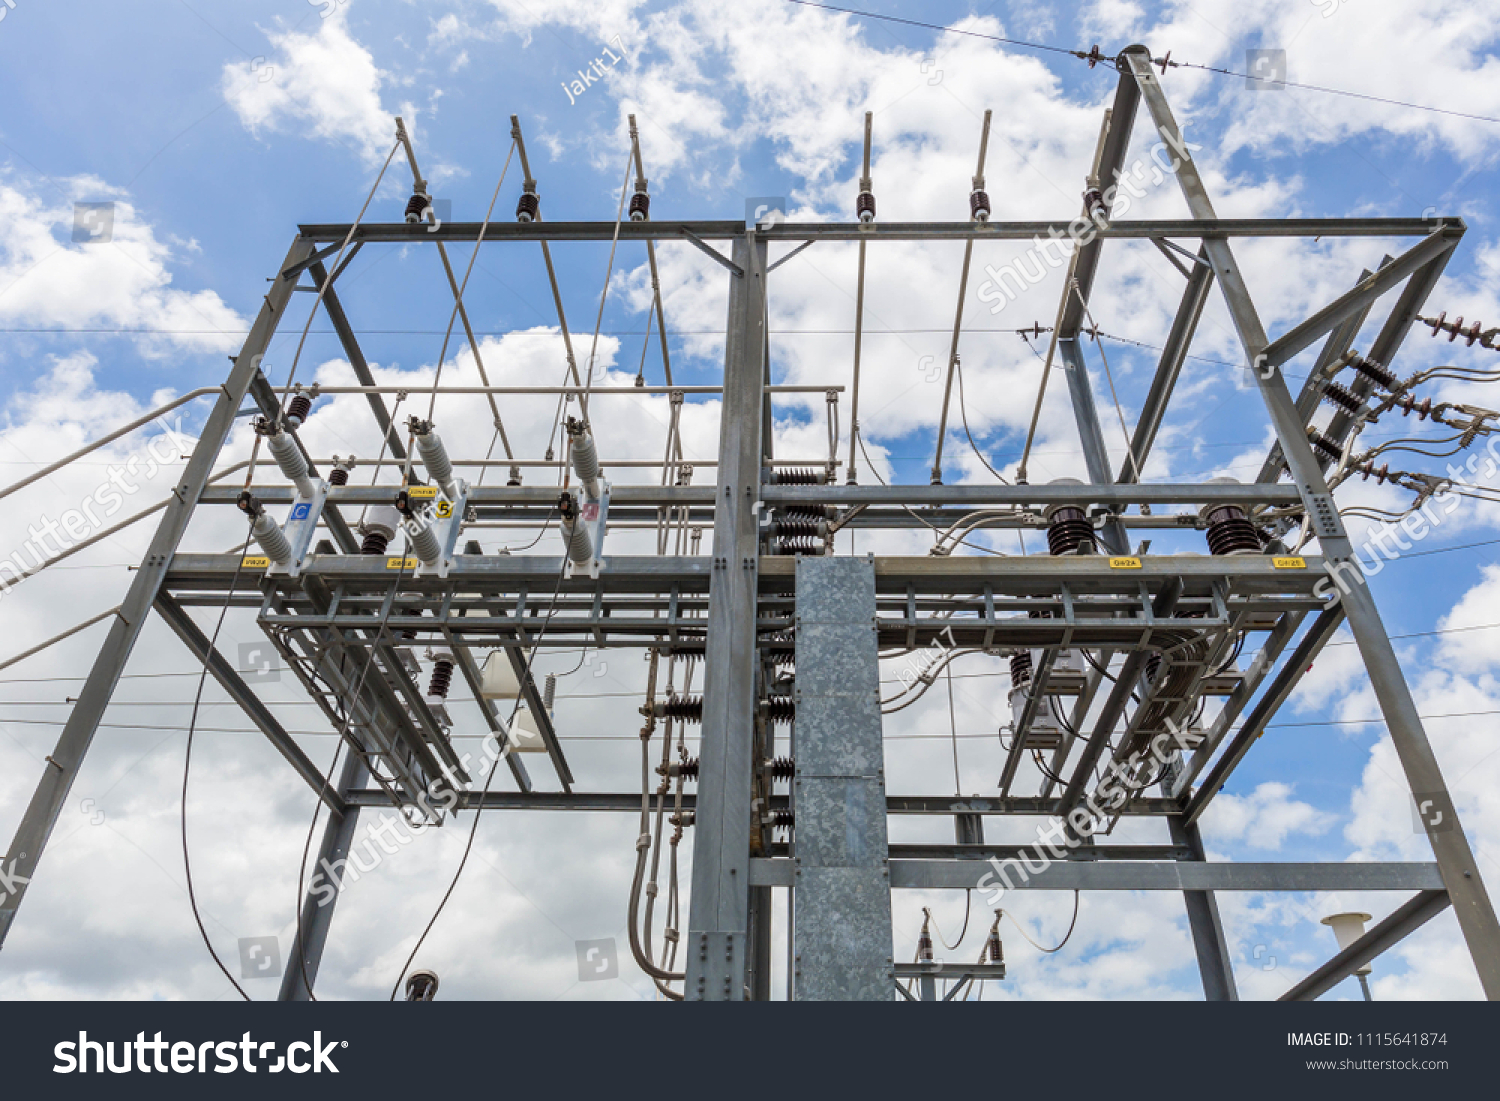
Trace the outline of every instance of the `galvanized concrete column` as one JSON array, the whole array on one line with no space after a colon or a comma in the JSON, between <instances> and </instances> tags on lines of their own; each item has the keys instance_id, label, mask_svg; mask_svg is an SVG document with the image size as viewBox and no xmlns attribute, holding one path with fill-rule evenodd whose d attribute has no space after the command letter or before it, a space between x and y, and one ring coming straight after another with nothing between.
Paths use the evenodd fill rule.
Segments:
<instances>
[{"instance_id":1,"label":"galvanized concrete column","mask_svg":"<svg viewBox=\"0 0 1500 1101\"><path fill-rule=\"evenodd\" d=\"M891 901L875 612L874 558L798 557L796 564L796 715L793 738L795 768L792 796L795 824L793 841L795 909L793 928L795 1000L885 1001L893 997Z\"/></svg>"}]
</instances>

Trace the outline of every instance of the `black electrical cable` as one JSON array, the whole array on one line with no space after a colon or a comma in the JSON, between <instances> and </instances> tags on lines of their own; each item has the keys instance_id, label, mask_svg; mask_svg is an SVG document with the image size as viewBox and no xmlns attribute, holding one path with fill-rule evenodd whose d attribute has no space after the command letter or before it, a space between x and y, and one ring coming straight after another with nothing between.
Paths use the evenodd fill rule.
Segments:
<instances>
[{"instance_id":1,"label":"black electrical cable","mask_svg":"<svg viewBox=\"0 0 1500 1101\"><path fill-rule=\"evenodd\" d=\"M337 700L342 725L331 762L325 774L324 790L329 788L345 744L349 739L353 716L353 704L357 700L375 660L376 651L394 605L393 600L377 624L363 668L350 693L349 702ZM296 949L304 986L310 1000L317 1001L307 967L305 935L302 914L307 860L310 853L310 847L323 804L320 792L314 808L299 867L296 900ZM393 587L398 588L405 573L407 552L403 552L402 564L392 582ZM394 777L382 778L373 767L369 769L372 777L394 783Z\"/></svg>"},{"instance_id":2,"label":"black electrical cable","mask_svg":"<svg viewBox=\"0 0 1500 1101\"><path fill-rule=\"evenodd\" d=\"M1088 56L1077 51L1061 47L955 29L919 21L815 3L810 0L787 0L789 2L804 6L840 13L875 19L965 36L979 38L1011 45L1083 57Z\"/></svg>"},{"instance_id":3,"label":"black electrical cable","mask_svg":"<svg viewBox=\"0 0 1500 1101\"><path fill-rule=\"evenodd\" d=\"M1032 751L1034 764L1047 780L1067 787L1068 781L1060 776L1045 765L1040 748Z\"/></svg>"},{"instance_id":4,"label":"black electrical cable","mask_svg":"<svg viewBox=\"0 0 1500 1101\"><path fill-rule=\"evenodd\" d=\"M1233 651L1223 664L1214 672L1214 676L1221 675L1237 661L1242 652L1246 636L1242 633L1237 640Z\"/></svg>"},{"instance_id":5,"label":"black electrical cable","mask_svg":"<svg viewBox=\"0 0 1500 1101\"><path fill-rule=\"evenodd\" d=\"M1074 932L1079 913L1080 891L1075 890L1075 901L1072 919L1068 930L1063 939L1055 948L1045 948L1032 939L1023 926L1015 919L1014 915L1002 909L998 913L1010 918L1013 924L1025 939L1040 951L1046 954L1050 954L1058 952L1067 944Z\"/></svg>"},{"instance_id":6,"label":"black electrical cable","mask_svg":"<svg viewBox=\"0 0 1500 1101\"><path fill-rule=\"evenodd\" d=\"M389 1000L394 1002L409 968L455 890L473 847L481 814L484 808L484 799L499 763L507 755L503 752L492 762L478 803L474 809L474 817L462 856L453 878L433 914L403 965ZM542 638L555 614L562 583L566 572L568 559L565 553L562 558L547 614L530 650L525 667L519 680L523 685L531 673L531 668ZM518 696L506 728L511 728L519 711L521 701Z\"/></svg>"},{"instance_id":7,"label":"black electrical cable","mask_svg":"<svg viewBox=\"0 0 1500 1101\"><path fill-rule=\"evenodd\" d=\"M1491 123L1500 123L1498 118L1402 101L1329 87L1282 80L1272 80L1213 66L1166 60L1164 66L1195 69L1240 79L1252 80L1265 85L1298 88ZM810 0L787 0L791 3L865 18L897 23L952 34L978 38L1026 48L1065 54L1093 62L1098 60L1109 61L1114 59L1073 49L962 30L914 20L815 3Z\"/></svg>"},{"instance_id":8,"label":"black electrical cable","mask_svg":"<svg viewBox=\"0 0 1500 1101\"><path fill-rule=\"evenodd\" d=\"M963 925L957 941L953 944L948 944L942 934L939 926L929 908L924 908L924 912L930 920L937 933L939 941L947 951L952 951L960 947L966 935L971 915L972 888L966 888L966 907Z\"/></svg>"},{"instance_id":9,"label":"black electrical cable","mask_svg":"<svg viewBox=\"0 0 1500 1101\"><path fill-rule=\"evenodd\" d=\"M205 649L199 681L187 730L180 811L180 827L186 886L192 912L203 941L215 963L230 983L245 1001L253 1000L234 978L217 953L207 933L198 907L192 878L187 831L187 799L193 738L210 661L232 600L232 596L245 561L242 555L237 562L213 632ZM247 533L248 541L254 522L252 516Z\"/></svg>"}]
</instances>

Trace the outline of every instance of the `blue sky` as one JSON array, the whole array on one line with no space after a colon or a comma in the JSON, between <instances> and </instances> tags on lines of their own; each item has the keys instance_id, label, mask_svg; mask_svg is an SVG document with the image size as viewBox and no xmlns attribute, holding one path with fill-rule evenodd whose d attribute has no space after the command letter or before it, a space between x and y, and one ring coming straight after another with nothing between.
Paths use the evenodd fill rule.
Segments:
<instances>
[{"instance_id":1,"label":"blue sky","mask_svg":"<svg viewBox=\"0 0 1500 1101\"><path fill-rule=\"evenodd\" d=\"M1500 4L1307 3L868 5L867 10L973 32L943 33L768 0L722 10L706 3L294 2L15 3L0 26L0 372L7 392L4 483L181 391L218 382L299 223L349 221L364 201L405 117L432 188L460 220L480 219L510 150L509 115L519 114L548 220L612 218L626 165L626 115L638 116L655 218L743 218L747 196L786 196L795 219L851 219L865 110L874 111L874 179L882 221L964 219L983 110L994 110L986 181L999 218L1072 218L1116 74L1068 56L1002 45L983 35L1112 53L1137 40L1181 62L1245 72L1247 50L1285 50L1288 80L1497 118ZM1429 308L1500 325L1494 185L1500 124L1305 89L1255 90L1240 78L1178 67L1163 80L1223 216L1462 215L1470 226ZM128 682L137 710L97 741L77 794L111 792L106 825L60 829L0 965L6 996L220 996L227 988L196 942L174 851L186 679ZM1384 729L1348 636L1326 651L1280 723L1252 751L1204 828L1213 855L1233 859L1423 859ZM433 961L456 996L647 996L645 979L578 986L567 937L619 935L630 822L511 823L499 817L482 831L493 871L456 900ZM1492 888L1500 879L1500 759L1493 754L1500 631L1451 631L1500 621L1500 511L1474 500L1372 581L1391 633L1449 632L1398 641L1416 695L1429 727ZM883 477L926 482L942 393L924 365L946 359L963 246L915 243L871 251L861 425ZM215 937L285 934L309 802L274 754L246 736L207 741L195 871L221 920ZM1021 940L1005 997L1198 997L1180 898L1087 896L1075 945L1060 957L1028 957ZM1146 478L1254 477L1271 437L1258 397L1240 385L1238 343L1215 294ZM966 416L990 462L1010 475L1019 456L1041 364L1014 328L1051 322L1062 284L1055 273L996 314L975 296L983 271L1020 250L981 244L964 301ZM431 249L371 247L353 261L338 290L382 381L430 378L451 304ZM333 996L368 997L389 981L457 858L447 835L345 900L324 980ZM771 284L772 369L786 382L847 384L852 343L854 250L822 243L778 271ZM492 373L514 382L556 381L561 350L541 256L528 246L482 251L466 297ZM1127 423L1134 425L1182 279L1145 243L1107 248L1091 308ZM97 629L4 674L0 699L0 828L13 829L64 714L69 676L82 676L99 638ZM1332 951L1332 937L1314 920L1336 904L1386 913L1400 899L1223 899L1244 997L1273 997ZM1256 241L1238 253L1273 338L1410 241ZM3 613L16 652L117 602L150 531L145 524L6 594ZM714 383L722 370L723 270L680 243L659 250L675 380ZM1376 997L1478 996L1451 914L1376 964ZM988 793L998 773L1003 664L979 657L955 681L963 789ZM649 292L643 251L621 247L600 327L600 362L625 383L640 363ZM946 699L903 711L890 748L893 790L944 791L952 772ZM564 680L565 728L626 731L642 672L624 659ZM604 244L554 248L574 345L587 354L609 251ZM1054 379L1031 463L1034 482L1083 471L1064 386ZM600 410L605 458L659 456L664 402ZM325 401L308 426L314 452L373 454L378 444L355 403ZM822 456L822 395L779 410L778 454ZM1434 341L1415 329L1395 366L1402 375L1443 362L1490 368L1495 353ZM55 513L101 478L97 467L61 476L8 502L26 519ZM580 738L575 752L593 787L629 788L633 751ZM338 342L316 319L297 377L348 380ZM1042 940L1066 930L1071 898L1035 894L1015 909ZM73 203L116 202L113 242L73 243ZM398 220L411 182L399 152L371 204L370 220ZM949 482L988 480L953 415L944 455ZM683 420L689 457L712 457L718 404L704 399ZM1088 349L1101 419L1117 465L1124 452L1099 348ZM923 900L956 918L961 899L898 899L896 951L910 953ZM133 660L133 675L190 668L163 630ZM517 404L510 424L533 458L542 451L551 411ZM293 312L266 361L273 380L285 379L310 295ZM1139 217L1184 217L1186 209L1172 179L1147 189ZM1354 481L1338 502L1401 509L1411 494ZM1500 409L1494 387L1433 383L1433 398ZM624 57L573 100L563 88L608 47ZM488 412L456 403L440 408L484 450ZM861 548L922 555L931 540L913 533ZM223 550L235 533L206 519L189 542ZM510 163L495 216L512 218L522 174ZM1406 434L1412 423L1388 416L1362 436L1368 444ZM505 944L479 965L457 947L478 938ZM1128 160L1148 155L1153 139L1141 112ZM157 500L172 479L157 471L132 508ZM1395 296L1387 295L1354 346L1365 349ZM287 688L288 725L315 726ZM1439 461L1400 454L1403 469L1442 472ZM644 359L648 382L662 379L655 337ZM468 352L449 357L455 380L472 374ZM93 950L73 960L80 928L94 929ZM1192 533L1155 549L1203 550ZM139 436L102 454L115 462L142 444ZM1310 356L1286 369L1298 386ZM319 760L332 743L308 735Z\"/></svg>"}]
</instances>

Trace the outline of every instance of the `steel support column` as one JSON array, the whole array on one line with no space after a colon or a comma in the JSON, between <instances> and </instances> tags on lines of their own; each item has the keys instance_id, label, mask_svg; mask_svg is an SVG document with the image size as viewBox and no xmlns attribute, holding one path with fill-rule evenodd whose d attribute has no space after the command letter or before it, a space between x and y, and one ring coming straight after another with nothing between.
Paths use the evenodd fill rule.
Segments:
<instances>
[{"instance_id":1,"label":"steel support column","mask_svg":"<svg viewBox=\"0 0 1500 1101\"><path fill-rule=\"evenodd\" d=\"M1423 817L1433 850L1487 998L1500 1001L1500 926L1404 676L1367 585L1361 580L1342 586L1342 604L1414 797L1442 812ZM1280 369L1265 361L1268 339L1227 238L1209 237L1203 241L1294 480L1301 493L1315 534L1330 565L1348 566L1358 575L1357 560ZM1139 83L1159 134L1177 154L1177 178L1195 219L1216 218L1211 200L1186 147L1144 47L1130 47L1120 57Z\"/></svg>"},{"instance_id":2,"label":"steel support column","mask_svg":"<svg viewBox=\"0 0 1500 1101\"><path fill-rule=\"evenodd\" d=\"M1204 890L1184 891L1184 899L1206 1001L1238 1001L1231 956L1213 891ZM1186 846L1193 854L1193 861L1206 861L1206 854L1197 824L1183 824L1178 818L1169 818L1167 823L1173 843Z\"/></svg>"},{"instance_id":3,"label":"steel support column","mask_svg":"<svg viewBox=\"0 0 1500 1101\"><path fill-rule=\"evenodd\" d=\"M352 844L360 813L359 804L347 805L342 813L332 812L326 825L317 860L308 872L308 890L302 905L300 937L295 937L283 974L278 1001L310 1001L342 885L344 867ZM346 757L338 783L340 801L369 781L370 773L359 756L351 752ZM312 884L320 880L322 885L315 889Z\"/></svg>"},{"instance_id":4,"label":"steel support column","mask_svg":"<svg viewBox=\"0 0 1500 1101\"><path fill-rule=\"evenodd\" d=\"M0 946L8 933L36 866L143 626L149 616L169 564L271 340L291 298L296 279L274 276L257 316L203 429L139 569L70 713L2 865L7 874L0 888ZM297 264L311 254L315 243L301 236L295 238L279 271Z\"/></svg>"},{"instance_id":5,"label":"steel support column","mask_svg":"<svg viewBox=\"0 0 1500 1101\"><path fill-rule=\"evenodd\" d=\"M732 276L726 332L726 357L709 607L701 759L686 959L685 997L689 1000L743 1000L746 996L752 752L755 735L757 525L762 447L762 388L765 378L765 291L766 243L752 230L734 239L733 258L744 274Z\"/></svg>"}]
</instances>

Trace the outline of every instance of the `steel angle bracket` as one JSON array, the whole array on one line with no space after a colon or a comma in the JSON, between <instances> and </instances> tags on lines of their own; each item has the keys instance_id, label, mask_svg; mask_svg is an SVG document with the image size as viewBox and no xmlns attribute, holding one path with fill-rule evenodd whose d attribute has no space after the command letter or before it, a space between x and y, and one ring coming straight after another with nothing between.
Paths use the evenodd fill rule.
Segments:
<instances>
[{"instance_id":1,"label":"steel angle bracket","mask_svg":"<svg viewBox=\"0 0 1500 1101\"><path fill-rule=\"evenodd\" d=\"M580 491L579 518L589 535L593 556L587 567L591 579L597 579L603 566L602 547L606 529L611 483L600 477L600 496L596 499L589 498ZM565 558L564 578L571 578L576 570L582 567L574 563L571 558Z\"/></svg>"},{"instance_id":2,"label":"steel angle bracket","mask_svg":"<svg viewBox=\"0 0 1500 1101\"><path fill-rule=\"evenodd\" d=\"M331 488L325 480L317 478L313 495L310 500L299 495L294 501L281 528L292 546L292 555L289 563L284 566L273 561L267 569L267 575L297 577L304 566Z\"/></svg>"},{"instance_id":3,"label":"steel angle bracket","mask_svg":"<svg viewBox=\"0 0 1500 1101\"><path fill-rule=\"evenodd\" d=\"M451 501L439 493L435 493L430 518L441 547L441 555L436 563L430 564L420 561L413 576L446 578L454 563L456 548L468 506L470 486L464 479L457 479L458 499Z\"/></svg>"}]
</instances>

